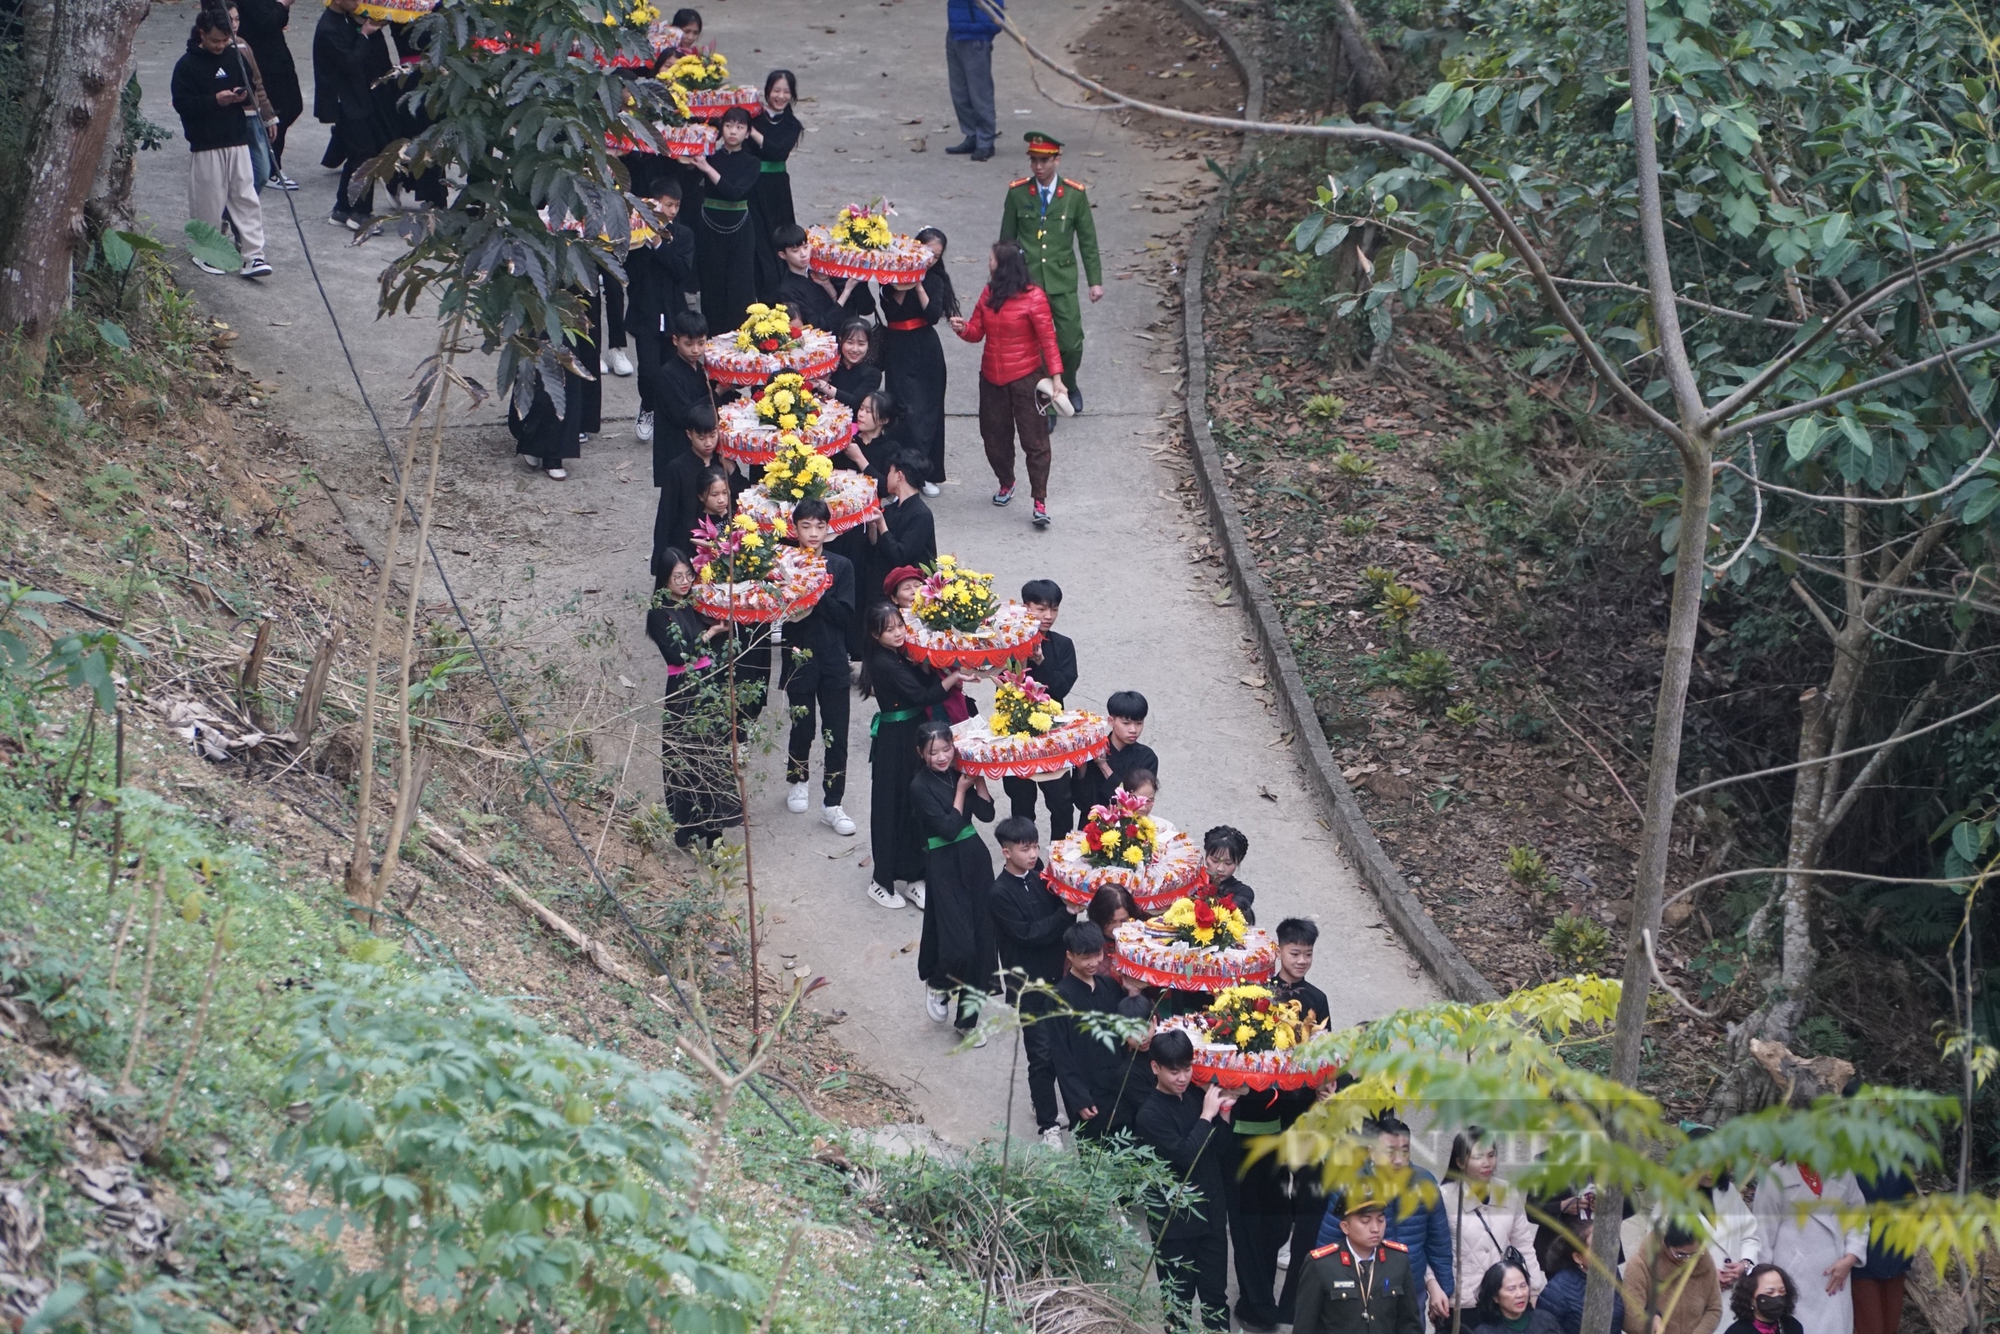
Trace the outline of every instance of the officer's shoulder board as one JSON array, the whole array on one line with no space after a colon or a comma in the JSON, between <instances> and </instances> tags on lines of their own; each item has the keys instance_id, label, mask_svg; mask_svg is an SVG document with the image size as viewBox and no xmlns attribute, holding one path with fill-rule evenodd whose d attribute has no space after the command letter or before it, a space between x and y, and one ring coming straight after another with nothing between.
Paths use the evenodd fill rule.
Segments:
<instances>
[{"instance_id":1,"label":"officer's shoulder board","mask_svg":"<svg viewBox=\"0 0 2000 1334\"><path fill-rule=\"evenodd\" d=\"M1079 190L1087 190L1087 184L1071 178L1061 178L1064 184Z\"/></svg>"},{"instance_id":2,"label":"officer's shoulder board","mask_svg":"<svg viewBox=\"0 0 2000 1334\"><path fill-rule=\"evenodd\" d=\"M1385 1247L1400 1252L1407 1253L1408 1249L1407 1245L1385 1238L1381 1244Z\"/></svg>"},{"instance_id":3,"label":"officer's shoulder board","mask_svg":"<svg viewBox=\"0 0 2000 1334\"><path fill-rule=\"evenodd\" d=\"M1015 188L1029 184L1033 177L1016 179L1011 182L1009 188Z\"/></svg>"},{"instance_id":4,"label":"officer's shoulder board","mask_svg":"<svg viewBox=\"0 0 2000 1334\"><path fill-rule=\"evenodd\" d=\"M1324 1258L1341 1250L1341 1243L1335 1242L1310 1251L1310 1258L1316 1259Z\"/></svg>"}]
</instances>

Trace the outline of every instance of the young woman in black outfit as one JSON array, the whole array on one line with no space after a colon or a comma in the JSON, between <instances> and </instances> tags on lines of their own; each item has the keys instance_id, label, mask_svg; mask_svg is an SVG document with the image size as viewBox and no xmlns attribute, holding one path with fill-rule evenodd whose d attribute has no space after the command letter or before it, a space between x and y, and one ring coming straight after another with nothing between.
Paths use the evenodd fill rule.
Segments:
<instances>
[{"instance_id":1,"label":"young woman in black outfit","mask_svg":"<svg viewBox=\"0 0 2000 1334\"><path fill-rule=\"evenodd\" d=\"M967 679L958 671L941 678L935 669L911 661L902 653L906 633L900 613L889 601L872 603L865 621L867 649L860 681L861 695L876 697L878 712L871 726L870 762L872 772L870 822L873 867L868 892L877 904L891 909L904 906L905 896L895 890L898 881L908 884L908 897L920 911L926 907L925 835L917 828L911 785L921 767L916 748L917 730L951 687Z\"/></svg>"},{"instance_id":2,"label":"young woman in black outfit","mask_svg":"<svg viewBox=\"0 0 2000 1334\"><path fill-rule=\"evenodd\" d=\"M675 843L683 849L696 840L711 844L720 839L725 828L741 821L741 810L729 752L730 728L717 656L727 652L727 623L710 624L687 601L695 579L688 557L670 547L661 558L668 575L657 605L647 611L646 632L662 653L668 675L663 700L662 760L664 800L675 822Z\"/></svg>"},{"instance_id":3,"label":"young woman in black outfit","mask_svg":"<svg viewBox=\"0 0 2000 1334\"><path fill-rule=\"evenodd\" d=\"M973 821L994 819L994 806L985 779L959 772L950 726L934 720L920 725L916 745L923 764L912 781L912 801L926 849L926 906L918 959L919 975L929 989L928 1012L935 1021L944 1022L956 1008L955 1026L962 1031L975 1027L979 1008L966 991L997 992L997 946L987 904L994 876L991 856Z\"/></svg>"},{"instance_id":4,"label":"young woman in black outfit","mask_svg":"<svg viewBox=\"0 0 2000 1334\"><path fill-rule=\"evenodd\" d=\"M755 301L755 251L760 247L751 224L749 199L760 177L759 160L745 149L751 117L742 107L731 107L722 118L717 151L694 164L707 184L699 213L696 234L703 311L712 329L721 332L733 330L743 323L747 306Z\"/></svg>"},{"instance_id":5,"label":"young woman in black outfit","mask_svg":"<svg viewBox=\"0 0 2000 1334\"><path fill-rule=\"evenodd\" d=\"M926 495L936 495L945 475L945 418L946 366L936 326L940 319L959 314L959 303L943 262L948 238L937 228L925 228L916 235L937 257L918 284L883 284L879 302L884 323L881 339L886 387L904 409L902 432L906 443L926 459L930 468L921 488Z\"/></svg>"},{"instance_id":6,"label":"young woman in black outfit","mask_svg":"<svg viewBox=\"0 0 2000 1334\"><path fill-rule=\"evenodd\" d=\"M751 119L750 150L760 161L760 176L750 198L752 223L756 234L757 289L760 299L769 302L776 298L776 285L784 274L771 245L777 229L797 225L787 161L804 132L794 110L797 93L795 75L785 68L771 71L765 80L762 109Z\"/></svg>"},{"instance_id":7,"label":"young woman in black outfit","mask_svg":"<svg viewBox=\"0 0 2000 1334\"><path fill-rule=\"evenodd\" d=\"M838 329L840 362L827 378L833 389L835 398L852 411L857 409L863 397L880 389L883 384L883 375L876 356L875 334L866 322L854 318Z\"/></svg>"}]
</instances>

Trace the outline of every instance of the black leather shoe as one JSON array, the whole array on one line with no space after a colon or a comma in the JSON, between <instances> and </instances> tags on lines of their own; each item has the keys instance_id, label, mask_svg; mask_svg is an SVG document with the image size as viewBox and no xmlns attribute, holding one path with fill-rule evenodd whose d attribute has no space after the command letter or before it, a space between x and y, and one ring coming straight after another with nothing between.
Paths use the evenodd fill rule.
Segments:
<instances>
[{"instance_id":1,"label":"black leather shoe","mask_svg":"<svg viewBox=\"0 0 2000 1334\"><path fill-rule=\"evenodd\" d=\"M1075 412L1080 414L1083 410L1083 399L1079 389L1073 387L1068 390L1068 397Z\"/></svg>"},{"instance_id":2,"label":"black leather shoe","mask_svg":"<svg viewBox=\"0 0 2000 1334\"><path fill-rule=\"evenodd\" d=\"M975 162L983 162L992 159L996 153L992 145L974 150L971 155L971 160Z\"/></svg>"},{"instance_id":3,"label":"black leather shoe","mask_svg":"<svg viewBox=\"0 0 2000 1334\"><path fill-rule=\"evenodd\" d=\"M949 147L944 150L947 154L956 155L965 155L974 153L978 146L975 138L968 136L960 143Z\"/></svg>"}]
</instances>

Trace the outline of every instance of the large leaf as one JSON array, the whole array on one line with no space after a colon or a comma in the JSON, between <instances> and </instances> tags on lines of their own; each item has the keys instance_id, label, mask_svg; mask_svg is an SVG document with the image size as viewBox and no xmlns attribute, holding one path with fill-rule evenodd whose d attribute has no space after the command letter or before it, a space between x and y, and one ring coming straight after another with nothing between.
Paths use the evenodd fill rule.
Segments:
<instances>
[{"instance_id":1,"label":"large leaf","mask_svg":"<svg viewBox=\"0 0 2000 1334\"><path fill-rule=\"evenodd\" d=\"M200 219L190 219L185 225L186 243L189 251L195 258L228 272L237 272L243 267L244 259L230 239L212 225Z\"/></svg>"}]
</instances>

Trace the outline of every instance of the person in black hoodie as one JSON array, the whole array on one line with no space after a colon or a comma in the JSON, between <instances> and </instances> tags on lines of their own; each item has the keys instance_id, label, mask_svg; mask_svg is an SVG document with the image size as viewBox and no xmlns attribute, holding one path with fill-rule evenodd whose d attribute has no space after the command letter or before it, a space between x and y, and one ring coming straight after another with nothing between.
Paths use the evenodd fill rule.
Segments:
<instances>
[{"instance_id":1,"label":"person in black hoodie","mask_svg":"<svg viewBox=\"0 0 2000 1334\"><path fill-rule=\"evenodd\" d=\"M907 630L894 604L878 600L870 605L864 622L866 649L859 686L862 697L875 697L878 711L870 727L871 796L870 809L872 868L868 893L878 905L895 910L905 905L905 896L895 889L900 881L920 911L927 906L925 839L916 816L911 785L921 765L916 746L918 731L929 712L942 703L948 690L968 678L956 671L942 677L934 668L910 660L903 652ZM865 586L872 596L876 586Z\"/></svg>"},{"instance_id":2,"label":"person in black hoodie","mask_svg":"<svg viewBox=\"0 0 2000 1334\"><path fill-rule=\"evenodd\" d=\"M1057 984L1057 998L1070 1012L1050 1022L1052 1030L1051 1059L1074 1136L1099 1139L1130 1127L1146 1091L1143 1071L1136 1068L1136 1052L1141 1044L1130 1038L1121 1042L1093 1031L1076 1016L1094 1014L1143 1018L1149 1007L1141 996L1136 1013L1127 1008L1124 988L1104 975L1108 958L1104 934L1094 923L1081 922L1066 931L1063 938L1065 972Z\"/></svg>"},{"instance_id":3,"label":"person in black hoodie","mask_svg":"<svg viewBox=\"0 0 2000 1334\"><path fill-rule=\"evenodd\" d=\"M912 781L912 800L920 831L926 840L926 906L918 957L918 972L927 989L927 1012L936 1023L951 1018L961 1033L974 1028L979 1018L979 993L996 991L996 950L989 906L993 863L974 821L993 819L995 813L985 779L959 771L950 725L934 720L918 727L917 751L923 763ZM973 1045L986 1045L983 1031Z\"/></svg>"},{"instance_id":4,"label":"person in black hoodie","mask_svg":"<svg viewBox=\"0 0 2000 1334\"><path fill-rule=\"evenodd\" d=\"M857 584L854 567L843 555L825 548L831 533L830 511L824 500L806 498L793 507L791 528L799 547L822 555L833 583L808 611L795 614L785 627L786 657L781 681L793 714L787 753L788 810L804 814L809 802L809 760L816 731L823 742L822 821L841 836L852 836L857 828L842 808L846 779L850 692L848 641L856 621Z\"/></svg>"},{"instance_id":5,"label":"person in black hoodie","mask_svg":"<svg viewBox=\"0 0 2000 1334\"><path fill-rule=\"evenodd\" d=\"M1178 1310L1170 1309L1166 1328L1172 1331L1187 1327L1180 1318L1198 1303L1202 1324L1208 1330L1228 1331L1229 1315L1226 1296L1228 1244L1225 1208L1225 1139L1235 1100L1216 1085L1192 1085L1193 1045L1186 1033L1171 1029L1154 1036L1150 1056L1155 1088L1138 1113L1136 1131L1139 1142L1152 1148L1199 1198L1171 1210L1157 1200L1147 1201L1147 1219L1154 1235L1162 1290Z\"/></svg>"},{"instance_id":6,"label":"person in black hoodie","mask_svg":"<svg viewBox=\"0 0 2000 1334\"><path fill-rule=\"evenodd\" d=\"M1026 674L1047 690L1054 701L1066 701L1075 688L1078 676L1077 657L1072 639L1054 631L1063 595L1060 587L1054 580L1036 579L1023 584L1020 599L1042 628L1042 637L1029 660ZM1038 792L1048 804L1051 842L1059 841L1074 829L1074 809L1071 774L1067 771L1039 780L1009 776L1002 781L1014 816L1034 820Z\"/></svg>"},{"instance_id":7,"label":"person in black hoodie","mask_svg":"<svg viewBox=\"0 0 2000 1334\"><path fill-rule=\"evenodd\" d=\"M1045 991L1023 989L1034 982L1053 988L1065 971L1063 937L1076 922L1072 911L1044 880L1038 830L1032 821L1011 817L996 824L995 836L1004 862L991 887L990 904L1007 998L1017 1008L1023 1023L1022 1040L1028 1066L1028 1087L1039 1134L1049 1147L1061 1148L1052 1044L1055 1026L1043 1018L1053 1013L1054 1001Z\"/></svg>"},{"instance_id":8,"label":"person in black hoodie","mask_svg":"<svg viewBox=\"0 0 2000 1334\"><path fill-rule=\"evenodd\" d=\"M698 307L700 290L695 261L695 244L692 229L678 220L681 201L679 184L667 177L648 200L658 222L652 237L632 245L626 258L626 303L624 323L633 340L640 407L634 435L642 444L653 441L659 405L654 398L665 362L675 355L672 344L674 321Z\"/></svg>"},{"instance_id":9,"label":"person in black hoodie","mask_svg":"<svg viewBox=\"0 0 2000 1334\"><path fill-rule=\"evenodd\" d=\"M351 190L354 171L380 153L393 136L373 90L374 81L391 70L391 62L380 22L358 16L359 0L328 0L313 39L314 113L317 120L335 126L322 165L341 168L336 199L328 221L358 231L372 223L374 185L368 181L357 196Z\"/></svg>"},{"instance_id":10,"label":"person in black hoodie","mask_svg":"<svg viewBox=\"0 0 2000 1334\"><path fill-rule=\"evenodd\" d=\"M237 0L239 34L250 47L262 76L266 95L279 121L270 140L275 172L269 183L278 189L297 190L297 182L282 172L282 159L288 128L303 114L304 104L298 73L285 33L290 18L293 0Z\"/></svg>"},{"instance_id":11,"label":"person in black hoodie","mask_svg":"<svg viewBox=\"0 0 2000 1334\"><path fill-rule=\"evenodd\" d=\"M246 278L263 276L272 272L264 256L264 234L248 137L255 122L245 112L253 96L245 62L234 48L234 36L226 17L204 9L198 14L184 54L174 67L170 84L172 100L192 152L187 199L189 216L224 230L224 209L235 227L245 262L240 272ZM209 273L222 272L198 258L194 262Z\"/></svg>"}]
</instances>

